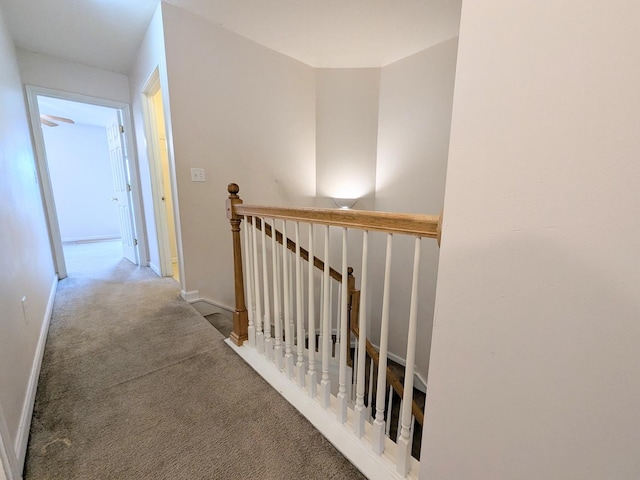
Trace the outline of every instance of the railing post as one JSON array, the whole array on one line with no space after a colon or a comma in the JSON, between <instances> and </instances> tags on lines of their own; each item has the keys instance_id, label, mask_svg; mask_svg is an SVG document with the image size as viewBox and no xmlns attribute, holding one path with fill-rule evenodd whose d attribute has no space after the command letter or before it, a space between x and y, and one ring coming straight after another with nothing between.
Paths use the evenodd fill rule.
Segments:
<instances>
[{"instance_id":1,"label":"railing post","mask_svg":"<svg viewBox=\"0 0 640 480\"><path fill-rule=\"evenodd\" d=\"M347 364L349 367L353 367L353 363L351 353L351 333L354 327L357 327L357 320L359 313L359 292L356 288L356 280L353 274L353 268L348 266L348 298L347 333L348 331L347 338L348 343L347 352Z\"/></svg>"},{"instance_id":2,"label":"railing post","mask_svg":"<svg viewBox=\"0 0 640 480\"><path fill-rule=\"evenodd\" d=\"M416 345L418 300L419 292L418 288L421 245L421 238L416 236L415 243L413 273L410 305L409 322L406 358L406 363L403 398L400 411L398 430L396 457L397 469L398 473L405 476L409 473L412 444L412 438L411 434L414 376Z\"/></svg>"},{"instance_id":3,"label":"railing post","mask_svg":"<svg viewBox=\"0 0 640 480\"><path fill-rule=\"evenodd\" d=\"M339 387L337 396L338 400L337 409L337 419L342 424L346 423L348 415L347 371L347 353L350 349L350 334L348 316L348 311L349 295L348 291L349 285L347 264L348 260L347 248L348 244L347 239L348 232L347 228L342 228L342 279L340 301L340 327L339 336L340 340L339 349Z\"/></svg>"},{"instance_id":4,"label":"railing post","mask_svg":"<svg viewBox=\"0 0 640 480\"><path fill-rule=\"evenodd\" d=\"M367 355L366 346L367 324L367 305L366 301L368 293L367 289L368 277L368 236L369 233L366 229L363 234L361 284L360 299L362 300L358 317L358 347L356 377L356 399L354 409L353 429L356 436L360 439L364 434L365 430L366 410L364 402L365 390L366 357Z\"/></svg>"},{"instance_id":5,"label":"railing post","mask_svg":"<svg viewBox=\"0 0 640 480\"><path fill-rule=\"evenodd\" d=\"M240 347L244 341L248 339L248 316L245 303L244 290L240 228L242 217L235 213L235 206L243 203L238 195L239 191L239 186L232 182L228 187L229 196L226 202L227 217L230 221L233 241L234 270L235 290L235 310L233 316L233 330L230 336L231 341Z\"/></svg>"}]
</instances>

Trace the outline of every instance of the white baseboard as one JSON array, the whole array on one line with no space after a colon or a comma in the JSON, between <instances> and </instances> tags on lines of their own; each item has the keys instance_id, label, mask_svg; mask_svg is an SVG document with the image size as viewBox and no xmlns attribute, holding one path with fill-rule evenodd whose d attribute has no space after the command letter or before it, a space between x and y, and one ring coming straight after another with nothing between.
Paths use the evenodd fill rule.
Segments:
<instances>
[{"instance_id":1,"label":"white baseboard","mask_svg":"<svg viewBox=\"0 0 640 480\"><path fill-rule=\"evenodd\" d=\"M182 298L193 306L201 315L205 316L219 313L229 318L232 318L234 312L233 308L213 300L200 297L199 290L186 291L182 289L181 294Z\"/></svg>"},{"instance_id":2,"label":"white baseboard","mask_svg":"<svg viewBox=\"0 0 640 480\"><path fill-rule=\"evenodd\" d=\"M158 266L151 262L149 262L149 268L160 277L162 276L161 273L160 269Z\"/></svg>"},{"instance_id":3,"label":"white baseboard","mask_svg":"<svg viewBox=\"0 0 640 480\"><path fill-rule=\"evenodd\" d=\"M203 316L211 315L217 313L221 314L228 318L232 318L234 310L232 308L215 301L209 299L201 298L196 299L187 301Z\"/></svg>"},{"instance_id":4,"label":"white baseboard","mask_svg":"<svg viewBox=\"0 0 640 480\"><path fill-rule=\"evenodd\" d=\"M18 432L14 446L19 467L24 465L29 434L35 399L36 392L44 350L51 318L54 300L58 282L58 276L54 275L50 290L49 296L41 327L38 341L33 361L26 394L23 406Z\"/></svg>"},{"instance_id":5,"label":"white baseboard","mask_svg":"<svg viewBox=\"0 0 640 480\"><path fill-rule=\"evenodd\" d=\"M200 298L199 290L190 290L192 291L181 290L181 296L186 302L191 303L198 301Z\"/></svg>"},{"instance_id":6,"label":"white baseboard","mask_svg":"<svg viewBox=\"0 0 640 480\"><path fill-rule=\"evenodd\" d=\"M114 240L122 238L119 234L110 234L108 235L85 236L79 237L65 237L61 239L62 243L79 242L94 242L106 240Z\"/></svg>"}]
</instances>

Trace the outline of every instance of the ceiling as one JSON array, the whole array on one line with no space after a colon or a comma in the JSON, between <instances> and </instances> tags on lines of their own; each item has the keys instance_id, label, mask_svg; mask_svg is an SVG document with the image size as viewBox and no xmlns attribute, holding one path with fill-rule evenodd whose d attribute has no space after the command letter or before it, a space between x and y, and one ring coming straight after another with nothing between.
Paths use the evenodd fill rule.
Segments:
<instances>
[{"instance_id":1,"label":"ceiling","mask_svg":"<svg viewBox=\"0 0 640 480\"><path fill-rule=\"evenodd\" d=\"M165 0L171 4L186 9L218 25L312 66L324 68L370 67L383 66L458 35L461 0ZM111 71L127 74L133 64L137 50L159 0L0 0L6 23L16 46L25 50L49 55Z\"/></svg>"}]
</instances>

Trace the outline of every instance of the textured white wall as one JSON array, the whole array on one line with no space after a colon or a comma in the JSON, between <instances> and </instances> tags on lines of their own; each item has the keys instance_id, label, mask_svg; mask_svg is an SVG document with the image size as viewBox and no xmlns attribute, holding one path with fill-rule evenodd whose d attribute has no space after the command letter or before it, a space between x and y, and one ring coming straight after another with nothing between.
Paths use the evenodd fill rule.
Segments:
<instances>
[{"instance_id":1,"label":"textured white wall","mask_svg":"<svg viewBox=\"0 0 640 480\"><path fill-rule=\"evenodd\" d=\"M70 241L106 238L116 238L120 236L119 222L116 205L112 200L114 193L106 130L104 127L59 124L56 128L42 127L49 169L62 241Z\"/></svg>"},{"instance_id":2,"label":"textured white wall","mask_svg":"<svg viewBox=\"0 0 640 480\"><path fill-rule=\"evenodd\" d=\"M14 48L4 23L4 18L0 10L0 97L2 101L2 114L0 118L0 190L2 197L0 204L0 216L2 227L0 238L0 330L0 403L10 437L5 444L6 449L21 450L24 446L16 444L20 430L28 432L28 423L20 425L22 417L30 421L31 404L27 394L27 390L34 363L40 331L44 321L49 296L55 281L55 277L39 186L36 180L36 167L22 88ZM26 297L27 307L26 319L23 313L22 297ZM22 457L19 450L17 456Z\"/></svg>"},{"instance_id":3,"label":"textured white wall","mask_svg":"<svg viewBox=\"0 0 640 480\"><path fill-rule=\"evenodd\" d=\"M241 186L241 196L247 202L296 205L313 203L315 194L315 74L312 68L207 22L185 10L163 3L163 10L173 141L184 255L186 291L198 290L201 296L229 306L233 306L231 235L224 204L228 183L235 182ZM193 183L190 179L190 167L200 167L206 170L207 182Z\"/></svg>"},{"instance_id":4,"label":"textured white wall","mask_svg":"<svg viewBox=\"0 0 640 480\"><path fill-rule=\"evenodd\" d=\"M465 2L462 15L445 204L445 220L440 261L422 457L421 479L635 479L640 478L640 414L640 220L640 58L638 54L640 3L617 0L603 4L575 0L524 2L496 0L489 2Z\"/></svg>"},{"instance_id":5,"label":"textured white wall","mask_svg":"<svg viewBox=\"0 0 640 480\"><path fill-rule=\"evenodd\" d=\"M377 148L375 209L382 211L439 214L443 207L457 48L457 39L454 38L383 68L381 73L379 127ZM414 245L412 239L395 236L394 243L391 298L393 315L392 332L389 342L389 352L404 358L406 351ZM422 240L416 367L423 379L427 376L436 285L439 249L435 240ZM374 343L378 343L379 336L382 287L372 292L372 312L370 335ZM381 259L372 265L372 277L381 279L384 274L384 256L386 240L377 235L372 246L375 258Z\"/></svg>"}]
</instances>

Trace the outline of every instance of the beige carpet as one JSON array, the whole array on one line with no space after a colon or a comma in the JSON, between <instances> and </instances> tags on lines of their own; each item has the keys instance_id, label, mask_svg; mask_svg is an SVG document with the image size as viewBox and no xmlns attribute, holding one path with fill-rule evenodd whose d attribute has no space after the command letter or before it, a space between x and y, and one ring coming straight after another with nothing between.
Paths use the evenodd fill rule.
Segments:
<instances>
[{"instance_id":1,"label":"beige carpet","mask_svg":"<svg viewBox=\"0 0 640 480\"><path fill-rule=\"evenodd\" d=\"M177 284L171 279L160 279L147 268L137 268L125 260L104 255L94 259L89 267L81 262L70 269L71 276L59 284L39 382L25 469L26 480L47 479L358 479L365 478L291 406L223 343L223 336L189 305L179 298Z\"/></svg>"}]
</instances>

